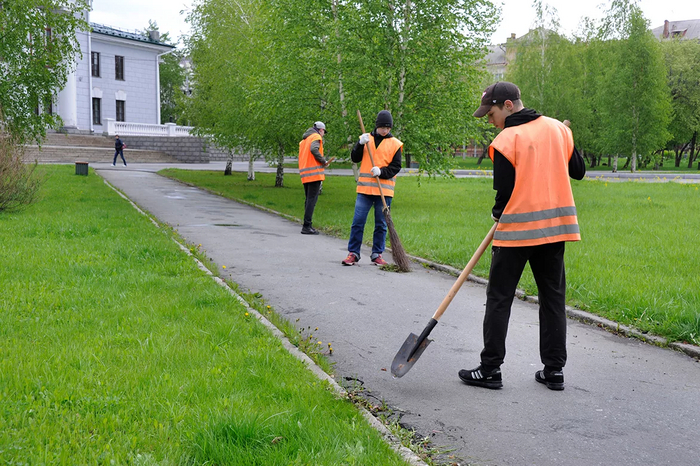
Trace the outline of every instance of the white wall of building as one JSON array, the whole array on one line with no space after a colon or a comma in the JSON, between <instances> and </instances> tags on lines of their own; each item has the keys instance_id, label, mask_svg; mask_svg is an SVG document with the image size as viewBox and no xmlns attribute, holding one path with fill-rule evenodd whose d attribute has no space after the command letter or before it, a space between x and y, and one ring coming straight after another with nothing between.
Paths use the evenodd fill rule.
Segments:
<instances>
[{"instance_id":1,"label":"white wall of building","mask_svg":"<svg viewBox=\"0 0 700 466\"><path fill-rule=\"evenodd\" d=\"M159 51L144 49L135 42L136 46L129 44L127 40L113 39L109 36L105 39L103 35L93 34L92 41L92 52L100 52L100 77L92 77L93 90L98 89L102 91L102 123L107 118L116 119L116 104L117 98L125 100L125 121L139 123L159 124L158 117L157 80L156 57ZM115 56L124 56L124 80L115 80ZM93 125L95 132L102 132L102 126Z\"/></svg>"},{"instance_id":2,"label":"white wall of building","mask_svg":"<svg viewBox=\"0 0 700 466\"><path fill-rule=\"evenodd\" d=\"M57 111L64 121L64 126L86 132L102 133L106 128L106 119L116 119L116 100L125 100L125 121L133 123L160 124L159 115L158 55L170 51L172 47L92 31L78 33L77 37L83 57L75 57L75 70L69 77L65 87L58 93L57 104ZM101 124L93 124L92 105L93 97L101 98ZM115 74L115 56L124 56L124 80L117 80ZM100 77L92 76L91 52L100 53Z\"/></svg>"}]
</instances>

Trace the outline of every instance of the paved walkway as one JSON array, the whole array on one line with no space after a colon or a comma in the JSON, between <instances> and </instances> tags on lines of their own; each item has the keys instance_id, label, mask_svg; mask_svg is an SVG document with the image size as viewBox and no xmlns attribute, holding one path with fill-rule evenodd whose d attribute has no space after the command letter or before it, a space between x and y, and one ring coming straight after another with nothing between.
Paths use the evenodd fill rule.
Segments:
<instances>
[{"instance_id":1,"label":"paved walkway","mask_svg":"<svg viewBox=\"0 0 700 466\"><path fill-rule=\"evenodd\" d=\"M346 241L325 235L301 236L299 224L155 175L161 164L133 164L126 168L92 165L104 178L161 221L173 226L187 241L201 246L218 266L226 265L225 274L244 288L261 293L274 309L301 328L319 329L313 333L324 345L331 342L337 378L364 387L369 397L382 400L402 415L401 423L416 430L420 437L428 437L461 464L494 465L697 465L700 461L700 445L697 434L700 417L700 363L685 354L614 335L594 326L569 320L569 365L565 368L566 390L554 393L533 380L534 371L539 370L537 305L519 300L514 303L508 342L508 355L503 366L504 389L495 391L463 385L456 376L459 369L475 367L480 356L485 286L469 282L464 285L431 335L433 342L410 372L401 379L393 379L389 371L393 357L409 333L421 331L455 280L452 276L416 265L410 274L385 272L369 264L367 250L358 266L344 267L339 264L346 254ZM184 166L191 169L224 169L222 165ZM316 209L324 209L322 197Z\"/></svg>"}]
</instances>

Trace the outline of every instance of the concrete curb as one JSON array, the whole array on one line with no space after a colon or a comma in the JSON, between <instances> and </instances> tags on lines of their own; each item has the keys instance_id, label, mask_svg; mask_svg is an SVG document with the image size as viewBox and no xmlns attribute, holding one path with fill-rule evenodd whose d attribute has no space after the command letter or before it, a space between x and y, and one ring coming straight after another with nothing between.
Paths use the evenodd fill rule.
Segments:
<instances>
[{"instance_id":1,"label":"concrete curb","mask_svg":"<svg viewBox=\"0 0 700 466\"><path fill-rule=\"evenodd\" d=\"M669 343L666 338L643 332L639 330L575 308L567 306L566 311L569 318L585 323L597 326L613 333L628 337L635 338L660 347L667 347L682 352L691 357L700 359L700 347L698 346L685 343L673 342ZM412 256L408 256L413 260L439 271L447 273L454 276L459 276L462 271L453 267ZM539 304L538 296L529 296L523 291L518 289L516 292L516 297L524 301ZM488 285L488 280L470 274L468 278L469 281L484 285Z\"/></svg>"},{"instance_id":2,"label":"concrete curb","mask_svg":"<svg viewBox=\"0 0 700 466\"><path fill-rule=\"evenodd\" d=\"M290 342L288 338L271 322L263 315L250 306L248 302L232 289L228 285L225 281L214 275L203 263L193 256L189 249L174 238L171 239L188 255L194 260L200 270L206 273L220 286L227 290L251 315L256 317L273 335L277 337L290 354L299 360L317 377L328 382L338 397L348 399L348 392L342 387L307 355ZM365 408L355 403L356 407L371 426L380 433L386 442L409 464L413 466L428 466L421 458L410 449L402 445L398 438L383 424ZM104 182L120 196L126 200L140 213L149 219L159 230L162 226L149 214L143 210L130 199L104 179ZM264 209L278 214L270 209Z\"/></svg>"}]
</instances>

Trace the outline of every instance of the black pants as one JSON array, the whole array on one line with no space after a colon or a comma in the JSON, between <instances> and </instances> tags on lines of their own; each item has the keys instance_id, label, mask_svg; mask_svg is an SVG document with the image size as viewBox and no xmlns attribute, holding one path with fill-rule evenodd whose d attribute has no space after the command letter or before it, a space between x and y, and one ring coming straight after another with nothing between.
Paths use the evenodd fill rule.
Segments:
<instances>
[{"instance_id":1,"label":"black pants","mask_svg":"<svg viewBox=\"0 0 700 466\"><path fill-rule=\"evenodd\" d=\"M540 355L542 363L550 368L563 368L567 360L566 343L566 329L567 323L565 307L566 284L564 260L565 242L559 242L545 245L522 247L492 247L492 260L488 286L486 307L483 328L484 348L481 354L481 363L490 366L499 366L503 363L506 352L505 344L512 304L518 283L527 261L529 262L538 288L540 333Z\"/></svg>"},{"instance_id":2,"label":"black pants","mask_svg":"<svg viewBox=\"0 0 700 466\"><path fill-rule=\"evenodd\" d=\"M318 198L321 186L322 180L309 182L304 184L305 198L305 208L303 224L304 227L308 228L312 226L312 219L314 211Z\"/></svg>"}]
</instances>

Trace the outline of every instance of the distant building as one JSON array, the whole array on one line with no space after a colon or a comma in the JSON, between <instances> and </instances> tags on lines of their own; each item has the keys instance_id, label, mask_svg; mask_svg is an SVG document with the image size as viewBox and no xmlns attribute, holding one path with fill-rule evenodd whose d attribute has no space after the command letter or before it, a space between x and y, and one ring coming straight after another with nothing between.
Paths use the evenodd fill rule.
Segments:
<instances>
[{"instance_id":1,"label":"distant building","mask_svg":"<svg viewBox=\"0 0 700 466\"><path fill-rule=\"evenodd\" d=\"M664 21L664 25L652 29L652 33L660 40L677 38L686 40L691 39L700 40L700 19L696 19L694 20L668 21L669 20Z\"/></svg>"},{"instance_id":2,"label":"distant building","mask_svg":"<svg viewBox=\"0 0 700 466\"><path fill-rule=\"evenodd\" d=\"M111 27L90 23L92 31L78 33L77 37L83 57L76 57L76 67L69 75L65 86L58 94L57 105L52 109L63 118L64 129L70 132L93 133L102 133L105 119L137 123L160 124L159 56L174 50L174 46L160 42L157 30L147 37L134 32L122 31Z\"/></svg>"}]
</instances>

